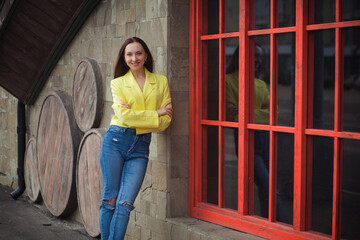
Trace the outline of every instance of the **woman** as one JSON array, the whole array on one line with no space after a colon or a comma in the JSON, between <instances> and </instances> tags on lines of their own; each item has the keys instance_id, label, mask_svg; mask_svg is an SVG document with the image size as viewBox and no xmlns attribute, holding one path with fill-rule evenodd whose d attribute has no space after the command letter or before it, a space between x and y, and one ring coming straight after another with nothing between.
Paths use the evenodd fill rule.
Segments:
<instances>
[{"instance_id":1,"label":"woman","mask_svg":"<svg viewBox=\"0 0 360 240\"><path fill-rule=\"evenodd\" d=\"M148 160L151 132L162 131L169 126L173 113L167 79L165 76L152 73L153 69L153 59L149 50L144 41L135 36L126 40L120 49L114 75L115 79L111 81L111 87L113 98L113 109L116 115L111 119L111 124L104 137L101 149L100 160L103 183L102 201L100 208L100 223L101 239L123 239L126 231L130 213L134 208L133 204L142 184L145 174Z\"/></svg>"}]
</instances>

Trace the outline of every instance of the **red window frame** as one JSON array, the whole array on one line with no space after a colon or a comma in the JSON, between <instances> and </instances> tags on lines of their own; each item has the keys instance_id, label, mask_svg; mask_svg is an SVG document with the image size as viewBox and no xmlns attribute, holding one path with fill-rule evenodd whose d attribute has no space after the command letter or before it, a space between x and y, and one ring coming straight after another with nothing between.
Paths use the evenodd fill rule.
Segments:
<instances>
[{"instance_id":1,"label":"red window frame","mask_svg":"<svg viewBox=\"0 0 360 240\"><path fill-rule=\"evenodd\" d=\"M296 17L295 26L278 28L276 24L277 8L277 0L271 0L270 29L251 30L250 14L254 11L253 0L239 0L239 32L229 33L224 32L225 0L219 0L219 34L203 35L203 28L206 28L206 18L202 11L206 2L201 0L190 0L189 92L189 211L190 216L256 235L267 238L288 239L341 239L341 233L342 143L342 139L351 139L360 140L360 133L342 131L343 81L343 40L342 33L343 29L351 27L360 27L360 20L348 21L342 21L342 0L336 0L336 19L334 23L309 24L309 1L303 0L296 0ZM294 135L294 187L293 222L292 226L276 222L275 200L276 196L276 150L270 155L269 178L270 182L269 191L269 215L267 220L252 215L252 186L249 161L251 153L249 142L252 136L250 130L265 130L270 132L270 149L276 149L276 133L288 133ZM312 84L313 61L310 57L313 41L308 32L326 29L335 29L335 87L334 130L312 129L312 104L307 104L312 101L313 88ZM311 182L312 150L312 136L330 137L334 139L332 229L332 236L311 231ZM251 53L251 44L250 37L270 34L270 125L264 125L252 124L249 117L251 108L250 95L250 89L251 67L249 61ZM277 36L281 33L295 33L295 120L294 127L276 126L277 98L277 53ZM224 55L224 40L231 37L239 37L239 122L225 122ZM206 104L202 97L206 88L206 84L203 69L207 57L203 55L203 41L212 40L219 40L219 121L203 120L202 115L206 108ZM239 129L238 174L238 211L224 208L224 132L223 127L234 127ZM219 130L219 159L218 206L207 204L204 192L207 183L202 180L202 175L206 166L202 162L202 154L206 154L202 144L204 137L202 131L202 126L217 126Z\"/></svg>"}]
</instances>

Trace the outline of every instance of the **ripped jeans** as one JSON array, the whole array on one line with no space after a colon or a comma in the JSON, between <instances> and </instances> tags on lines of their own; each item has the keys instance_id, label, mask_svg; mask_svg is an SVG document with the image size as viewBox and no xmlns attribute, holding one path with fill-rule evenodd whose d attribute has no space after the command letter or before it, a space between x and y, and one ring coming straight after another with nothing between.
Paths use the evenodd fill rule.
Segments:
<instances>
[{"instance_id":1,"label":"ripped jeans","mask_svg":"<svg viewBox=\"0 0 360 240\"><path fill-rule=\"evenodd\" d=\"M101 235L101 239L123 239L125 235L129 219L130 213L134 208L133 204L142 184L148 163L149 147L151 139L151 134L136 135L135 130L127 128L111 125L107 131L103 139L100 155L100 161L103 185L102 200L100 207L99 219ZM108 200L116 200L116 204L112 205Z\"/></svg>"}]
</instances>

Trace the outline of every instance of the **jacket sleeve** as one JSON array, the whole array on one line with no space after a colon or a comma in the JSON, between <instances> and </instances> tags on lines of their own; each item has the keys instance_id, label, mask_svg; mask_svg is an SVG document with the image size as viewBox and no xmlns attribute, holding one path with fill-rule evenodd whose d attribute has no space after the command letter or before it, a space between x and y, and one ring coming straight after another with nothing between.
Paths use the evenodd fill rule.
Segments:
<instances>
[{"instance_id":1,"label":"jacket sleeve","mask_svg":"<svg viewBox=\"0 0 360 240\"><path fill-rule=\"evenodd\" d=\"M159 117L159 125L155 131L163 131L169 127L171 121L171 117L167 115L165 115ZM171 101L170 90L169 90L167 78L165 78L164 88L163 91L163 95L161 105L160 107L165 106L163 105L169 101ZM172 104L169 104L168 107L172 107Z\"/></svg>"},{"instance_id":2,"label":"jacket sleeve","mask_svg":"<svg viewBox=\"0 0 360 240\"><path fill-rule=\"evenodd\" d=\"M160 122L158 114L156 110L143 110L139 111L131 109L128 109L120 104L123 102L127 102L125 96L122 91L120 86L113 80L111 83L111 88L113 99L113 103L112 107L116 116L122 124L122 125L126 126L130 128L157 128L160 126Z\"/></svg>"}]
</instances>

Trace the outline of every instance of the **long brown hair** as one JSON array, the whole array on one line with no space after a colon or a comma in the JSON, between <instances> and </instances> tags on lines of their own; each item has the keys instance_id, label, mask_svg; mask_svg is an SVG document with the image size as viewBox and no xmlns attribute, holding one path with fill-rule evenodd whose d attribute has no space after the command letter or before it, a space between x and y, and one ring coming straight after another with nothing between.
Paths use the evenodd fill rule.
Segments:
<instances>
[{"instance_id":1,"label":"long brown hair","mask_svg":"<svg viewBox=\"0 0 360 240\"><path fill-rule=\"evenodd\" d=\"M144 65L148 71L153 72L153 59L149 49L146 44L143 40L137 37L133 37L126 39L120 49L114 71L114 78L116 78L124 75L128 72L129 68L125 61L124 57L125 51L126 46L131 43L137 42L141 44L144 50L147 55L147 58L144 64Z\"/></svg>"}]
</instances>

